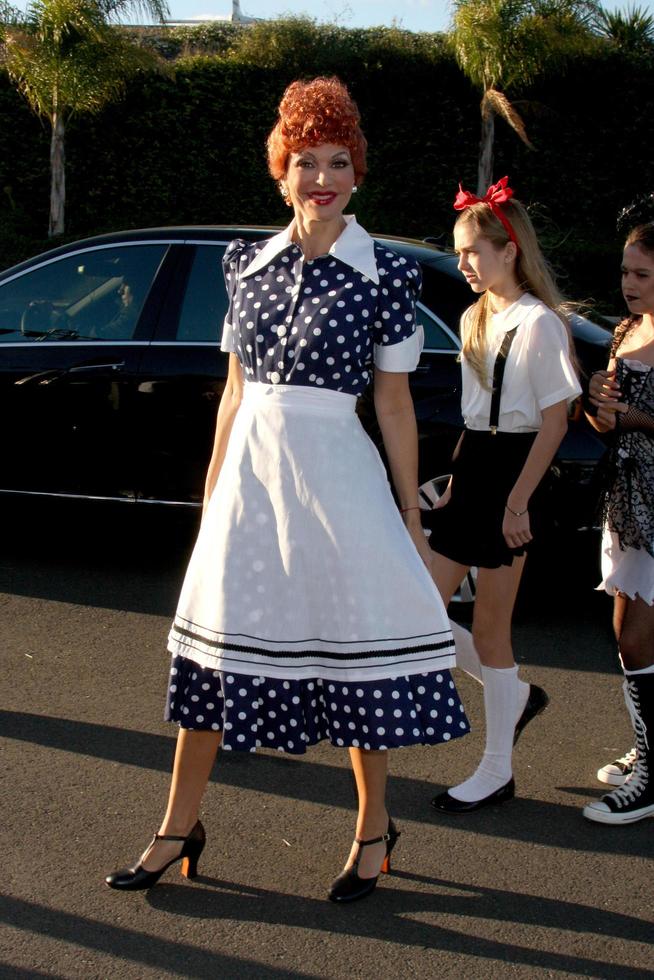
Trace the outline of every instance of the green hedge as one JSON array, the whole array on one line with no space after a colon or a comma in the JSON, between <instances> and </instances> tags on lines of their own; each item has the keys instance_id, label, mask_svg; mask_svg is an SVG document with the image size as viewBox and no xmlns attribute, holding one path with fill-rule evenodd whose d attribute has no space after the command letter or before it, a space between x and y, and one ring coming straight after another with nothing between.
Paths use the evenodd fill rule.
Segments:
<instances>
[{"instance_id":1,"label":"green hedge","mask_svg":"<svg viewBox=\"0 0 654 980\"><path fill-rule=\"evenodd\" d=\"M360 220L371 230L418 237L450 234L453 215L451 204L459 178L474 188L479 132L479 95L460 73L439 35L413 34L393 29L349 30L294 20L246 28L178 29L162 36L142 32L139 43L167 44L166 55L174 58L171 75L144 74L130 82L125 98L94 117L76 117L69 123L67 145L67 232L72 237L121 228L180 223L283 223L289 216L266 170L264 146L282 90L293 78L333 72L345 79L360 107L369 144L369 175L355 203ZM543 78L524 92L514 93L537 151L526 149L502 121L497 122L495 174L509 173L520 197L531 206L550 256L571 296L592 300L607 309L616 309L620 244L615 234L615 215L626 202L653 185L649 141L654 121L654 62L633 62L608 48L571 66L564 76ZM4 266L48 245L44 238L48 208L48 129L31 115L4 75L0 77L0 265ZM205 51L194 56L176 57L188 51Z\"/></svg>"}]
</instances>

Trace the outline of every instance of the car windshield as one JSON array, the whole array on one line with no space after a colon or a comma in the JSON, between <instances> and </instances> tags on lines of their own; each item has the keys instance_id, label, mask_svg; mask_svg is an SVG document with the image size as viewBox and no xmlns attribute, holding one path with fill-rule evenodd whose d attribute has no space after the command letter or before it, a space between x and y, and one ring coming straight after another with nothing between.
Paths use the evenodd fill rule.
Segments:
<instances>
[{"instance_id":1,"label":"car windshield","mask_svg":"<svg viewBox=\"0 0 654 980\"><path fill-rule=\"evenodd\" d=\"M162 245L142 245L95 250L57 258L0 285L0 342L76 339L93 340L127 340L132 338L151 285L166 248Z\"/></svg>"}]
</instances>

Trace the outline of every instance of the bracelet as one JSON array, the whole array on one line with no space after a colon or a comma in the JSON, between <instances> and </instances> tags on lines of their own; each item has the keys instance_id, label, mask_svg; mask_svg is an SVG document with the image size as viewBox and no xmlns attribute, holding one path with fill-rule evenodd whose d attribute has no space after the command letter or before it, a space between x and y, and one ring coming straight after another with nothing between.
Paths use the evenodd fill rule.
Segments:
<instances>
[{"instance_id":1,"label":"bracelet","mask_svg":"<svg viewBox=\"0 0 654 980\"><path fill-rule=\"evenodd\" d=\"M518 517L522 516L528 512L528 508L522 511L518 512L514 511L507 503L504 508L509 511L514 516Z\"/></svg>"},{"instance_id":2,"label":"bracelet","mask_svg":"<svg viewBox=\"0 0 654 980\"><path fill-rule=\"evenodd\" d=\"M422 509L418 506L411 506L413 507L409 507L401 509L400 508L400 513L403 514L413 510L418 510Z\"/></svg>"}]
</instances>

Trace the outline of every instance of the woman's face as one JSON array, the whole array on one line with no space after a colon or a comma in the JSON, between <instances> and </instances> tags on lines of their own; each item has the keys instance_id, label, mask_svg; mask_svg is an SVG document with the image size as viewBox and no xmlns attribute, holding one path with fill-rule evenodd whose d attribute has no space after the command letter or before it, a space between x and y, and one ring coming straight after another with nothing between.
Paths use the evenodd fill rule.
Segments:
<instances>
[{"instance_id":1,"label":"woman's face","mask_svg":"<svg viewBox=\"0 0 654 980\"><path fill-rule=\"evenodd\" d=\"M509 243L498 248L488 239L479 234L472 222L466 221L456 224L454 231L455 250L458 256L458 267L475 293L481 293L487 290L496 291L514 282L514 268L515 246Z\"/></svg>"},{"instance_id":2,"label":"woman's face","mask_svg":"<svg viewBox=\"0 0 654 980\"><path fill-rule=\"evenodd\" d=\"M623 254L622 271L622 292L631 314L654 314L654 255L644 250L638 244L626 246Z\"/></svg>"},{"instance_id":3,"label":"woman's face","mask_svg":"<svg viewBox=\"0 0 654 980\"><path fill-rule=\"evenodd\" d=\"M349 202L355 182L354 170L349 150L344 146L326 143L316 146L306 147L299 151L290 155L284 183L288 191L288 196L297 216L312 221L329 221L340 216Z\"/></svg>"}]
</instances>

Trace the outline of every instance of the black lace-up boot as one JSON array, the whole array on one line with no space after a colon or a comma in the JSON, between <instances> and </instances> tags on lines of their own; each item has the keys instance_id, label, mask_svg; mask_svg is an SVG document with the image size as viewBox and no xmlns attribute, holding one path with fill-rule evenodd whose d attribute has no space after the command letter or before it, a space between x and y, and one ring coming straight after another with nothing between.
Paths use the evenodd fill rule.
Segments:
<instances>
[{"instance_id":1,"label":"black lace-up boot","mask_svg":"<svg viewBox=\"0 0 654 980\"><path fill-rule=\"evenodd\" d=\"M636 756L631 773L621 787L584 807L583 815L592 821L610 824L625 824L635 822L654 814L654 673L626 675L624 686L625 699L632 721L636 737Z\"/></svg>"}]
</instances>

